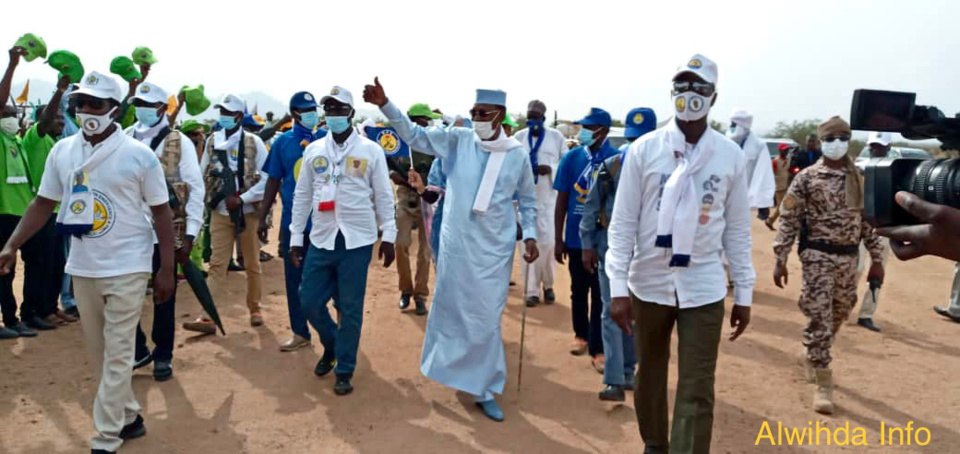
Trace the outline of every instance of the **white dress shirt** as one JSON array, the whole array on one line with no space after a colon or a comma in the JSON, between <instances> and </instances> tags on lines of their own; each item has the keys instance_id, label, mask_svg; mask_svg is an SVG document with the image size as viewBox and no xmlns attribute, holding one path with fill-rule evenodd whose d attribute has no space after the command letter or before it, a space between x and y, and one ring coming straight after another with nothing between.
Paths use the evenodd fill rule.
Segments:
<instances>
[{"instance_id":1,"label":"white dress shirt","mask_svg":"<svg viewBox=\"0 0 960 454\"><path fill-rule=\"evenodd\" d=\"M631 292L641 300L685 309L707 305L724 299L728 289L721 255L725 253L729 262L731 278L735 286L735 305L751 306L755 276L752 261L751 219L744 152L735 143L708 127L696 148L713 147L713 153L706 165L693 175L698 200L701 206L692 256L688 267L669 267L671 250L655 247L659 206L664 185L677 165L669 136L680 132L672 120L668 125L642 137L630 146L621 171L611 224L608 231L609 248L606 258L606 271L611 283L611 297L626 297Z\"/></svg>"},{"instance_id":2,"label":"white dress shirt","mask_svg":"<svg viewBox=\"0 0 960 454\"><path fill-rule=\"evenodd\" d=\"M178 169L179 180L187 184L189 188L189 192L185 209L187 217L186 222L186 235L196 238L203 225L205 188L194 144L185 134L179 132L181 153ZM138 123L133 126L129 127L125 132L149 147L151 143L163 128L152 127L142 132L143 128ZM165 137L154 150L159 160L163 163L163 152L166 145ZM164 126L169 125L165 117L156 126Z\"/></svg>"},{"instance_id":3,"label":"white dress shirt","mask_svg":"<svg viewBox=\"0 0 960 454\"><path fill-rule=\"evenodd\" d=\"M337 234L343 233L346 249L353 249L377 242L378 222L383 233L382 242L395 243L397 234L395 215L394 195L389 177L385 153L379 145L354 131L343 144L337 144L331 134L310 144L304 151L302 162L294 194L290 227L291 234L291 247L301 247L308 216L312 216L312 228L310 234L310 242L319 249L334 250ZM329 185L335 189L335 208L331 211L319 211L323 188Z\"/></svg>"},{"instance_id":4,"label":"white dress shirt","mask_svg":"<svg viewBox=\"0 0 960 454\"><path fill-rule=\"evenodd\" d=\"M254 139L257 148L255 157L256 161L256 168L260 174L260 180L246 191L239 196L243 203L243 214L252 214L255 210L253 203L262 201L264 196L266 183L269 176L263 169L265 163L267 159L267 150L262 140L254 134L250 134ZM237 172L238 158L238 154L228 150L227 157L228 164L233 172ZM212 157L205 146L200 164L200 168L202 172L206 170ZM229 216L225 201L221 201L216 207L216 211L223 216ZM215 140L214 136L210 136L207 141ZM241 134L242 128L233 134ZM223 134L222 130L214 134ZM243 137L239 140L246 140ZM241 143L238 139L237 144ZM245 136L250 133L244 133Z\"/></svg>"},{"instance_id":5,"label":"white dress shirt","mask_svg":"<svg viewBox=\"0 0 960 454\"><path fill-rule=\"evenodd\" d=\"M542 144L538 151L537 156L538 165L543 165L551 167L551 173L547 179L552 190L552 184L561 159L568 151L565 140L562 133L555 129L544 126L543 131L544 136ZM530 133L529 128L525 128L515 133L513 137L519 141L529 153L532 147L529 140ZM538 138L534 137L532 140L535 145Z\"/></svg>"}]
</instances>

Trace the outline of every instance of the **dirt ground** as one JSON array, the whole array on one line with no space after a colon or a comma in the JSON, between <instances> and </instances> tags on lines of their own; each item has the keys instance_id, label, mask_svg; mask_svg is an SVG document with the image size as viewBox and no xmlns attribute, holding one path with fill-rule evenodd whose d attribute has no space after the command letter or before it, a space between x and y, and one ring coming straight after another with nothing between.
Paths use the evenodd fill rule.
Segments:
<instances>
[{"instance_id":1,"label":"dirt ground","mask_svg":"<svg viewBox=\"0 0 960 454\"><path fill-rule=\"evenodd\" d=\"M567 350L572 337L569 306L569 273L558 266L558 304L528 310L522 392L518 397L517 374L522 306L519 287L512 288L502 323L510 378L501 401L507 419L503 424L489 421L473 405L471 398L429 381L419 374L419 360L426 318L399 312L396 269L371 264L360 356L352 396L334 396L331 376L319 380L312 372L322 350L315 335L313 348L282 354L277 345L290 336L280 259L264 264L264 305L267 327L251 329L240 290L218 303L228 336L195 336L177 327L174 380L156 384L148 368L134 374L134 388L148 426L148 436L124 445L123 453L506 452L543 453L640 452L642 448L630 394L625 404L603 403L596 398L602 382L586 357L572 357ZM783 291L772 285L772 233L754 222L754 261L758 274L751 326L738 342L722 341L717 378L713 452L825 452L868 449L831 446L771 447L767 441L755 446L763 421L769 422L775 436L778 421L791 428L809 425L865 427L870 450L883 453L891 448L880 445L879 424L928 428L932 438L926 447L904 446L896 451L960 452L960 394L953 380L960 375L960 326L936 316L930 308L947 300L954 264L930 257L906 263L891 259L876 321L885 329L881 335L847 324L834 347L837 414L827 418L809 410L813 386L804 383L796 361L804 319L797 307L800 271L795 255L791 258L789 287ZM0 342L0 453L88 453L87 441L93 433L90 411L97 387L78 326L69 326L29 339ZM201 311L187 285L179 286L178 323L195 317ZM230 282L243 289L243 273L231 273ZM148 306L144 312L145 323L153 316ZM276 253L275 239L265 250ZM676 358L670 376L675 384Z\"/></svg>"}]
</instances>

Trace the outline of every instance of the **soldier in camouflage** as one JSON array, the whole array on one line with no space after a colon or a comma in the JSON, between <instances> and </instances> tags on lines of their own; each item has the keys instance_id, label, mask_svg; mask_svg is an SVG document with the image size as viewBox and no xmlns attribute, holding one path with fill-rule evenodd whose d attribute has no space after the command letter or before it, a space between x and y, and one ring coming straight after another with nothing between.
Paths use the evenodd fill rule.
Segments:
<instances>
[{"instance_id":1,"label":"soldier in camouflage","mask_svg":"<svg viewBox=\"0 0 960 454\"><path fill-rule=\"evenodd\" d=\"M863 198L862 180L847 153L851 132L850 126L837 116L819 125L818 133L824 158L797 175L780 207L781 224L773 246L777 260L774 273L774 282L780 289L787 280L786 262L794 241L799 238L798 248L803 274L802 291L798 306L809 320L803 332L803 345L807 348L802 359L809 380L817 383L813 406L815 411L826 414L833 413L832 392L833 387L830 348L841 325L846 320L857 300L857 277L858 247L862 241L873 258L868 277L883 280L882 244L862 218Z\"/></svg>"}]
</instances>

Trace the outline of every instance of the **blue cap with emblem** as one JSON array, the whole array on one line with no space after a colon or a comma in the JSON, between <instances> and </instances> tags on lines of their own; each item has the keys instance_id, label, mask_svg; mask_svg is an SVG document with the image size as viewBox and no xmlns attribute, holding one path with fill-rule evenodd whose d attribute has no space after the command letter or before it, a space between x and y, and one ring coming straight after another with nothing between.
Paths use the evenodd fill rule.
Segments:
<instances>
[{"instance_id":1,"label":"blue cap with emblem","mask_svg":"<svg viewBox=\"0 0 960 454\"><path fill-rule=\"evenodd\" d=\"M476 104L488 104L506 107L506 92L499 90L477 89L476 94Z\"/></svg>"},{"instance_id":2,"label":"blue cap with emblem","mask_svg":"<svg viewBox=\"0 0 960 454\"><path fill-rule=\"evenodd\" d=\"M655 130L657 126L657 121L654 109L643 107L631 109L626 116L625 123L624 137L628 139L636 139L651 131Z\"/></svg>"},{"instance_id":3,"label":"blue cap with emblem","mask_svg":"<svg viewBox=\"0 0 960 454\"><path fill-rule=\"evenodd\" d=\"M289 105L290 110L297 110L316 109L318 105L314 96L310 93L306 91L296 92L291 98Z\"/></svg>"},{"instance_id":4,"label":"blue cap with emblem","mask_svg":"<svg viewBox=\"0 0 960 454\"><path fill-rule=\"evenodd\" d=\"M575 124L590 126L598 125L599 126L610 127L612 123L611 117L609 113L602 109L594 107L590 109L589 113L582 119L575 122Z\"/></svg>"}]
</instances>

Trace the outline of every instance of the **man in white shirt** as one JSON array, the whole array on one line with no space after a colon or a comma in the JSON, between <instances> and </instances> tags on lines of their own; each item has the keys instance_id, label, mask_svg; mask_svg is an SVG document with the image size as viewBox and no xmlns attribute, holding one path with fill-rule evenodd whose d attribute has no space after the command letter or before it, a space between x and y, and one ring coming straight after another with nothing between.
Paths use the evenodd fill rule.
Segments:
<instances>
[{"instance_id":1,"label":"man in white shirt","mask_svg":"<svg viewBox=\"0 0 960 454\"><path fill-rule=\"evenodd\" d=\"M635 404L641 434L648 453L684 452L709 453L712 432L715 372L727 290L721 254L726 254L735 286L731 325L735 330L729 338L734 341L748 326L755 275L751 260L750 212L744 155L737 145L707 126L707 113L716 99L717 68L714 62L698 54L681 64L673 80L674 120L632 144L624 159L609 234L606 270L611 283L612 316L628 335L636 324L638 367ZM671 333L677 325L679 369L672 432L667 427L667 380Z\"/></svg>"},{"instance_id":2,"label":"man in white shirt","mask_svg":"<svg viewBox=\"0 0 960 454\"><path fill-rule=\"evenodd\" d=\"M131 101L138 121L124 132L152 149L160 161L167 185L176 197L176 207L170 206L173 211L174 242L177 262L184 266L189 260L190 251L203 223L203 208L204 186L194 145L186 135L171 128L167 114L167 93L160 87L148 82L139 84ZM155 348L152 353L147 346L145 334L138 324L134 370L154 362L153 374L156 381L166 381L172 377L172 358L174 343L176 290L170 299L163 304L154 306L152 333Z\"/></svg>"},{"instance_id":3,"label":"man in white shirt","mask_svg":"<svg viewBox=\"0 0 960 454\"><path fill-rule=\"evenodd\" d=\"M537 200L537 233L539 242L543 249L537 261L523 266L523 279L527 286L525 290L525 304L530 307L536 306L540 301L540 293L542 284L544 303L553 304L556 299L553 287L555 266L553 258L554 232L554 210L558 192L552 187L560 161L568 150L562 133L554 128L547 127L545 123L547 110L544 103L538 100L529 101L527 116L527 128L517 132L514 136L525 148L529 154L533 170ZM527 277L532 271L533 277Z\"/></svg>"},{"instance_id":4,"label":"man in white shirt","mask_svg":"<svg viewBox=\"0 0 960 454\"><path fill-rule=\"evenodd\" d=\"M210 218L211 254L208 273L211 292L216 300L226 295L225 284L227 268L233 253L235 243L238 238L245 261L247 284L247 304L250 315L250 324L255 327L262 326L264 322L260 308L261 286L260 245L257 234L259 219L259 203L263 198L268 175L262 170L267 158L267 151L261 139L255 134L243 132L241 125L244 109L243 99L229 93L214 107L220 110L219 124L221 128L208 139L200 164L203 173L207 204L211 209ZM225 164L235 176L236 195L222 193L223 181L221 177ZM215 329L213 323L205 318L192 323L184 324L184 329L212 334Z\"/></svg>"},{"instance_id":5,"label":"man in white shirt","mask_svg":"<svg viewBox=\"0 0 960 454\"><path fill-rule=\"evenodd\" d=\"M300 289L300 298L304 314L319 334L325 352L315 368L315 374L322 377L333 370L336 376L334 390L337 395L346 395L353 391L351 380L355 369L362 324L367 273L373 246L377 242L378 222L383 234L378 256L384 259L384 267L389 267L395 257L396 226L394 196L384 151L378 144L358 134L352 126L354 111L352 93L336 85L328 95L321 99L329 134L309 145L305 150L294 194L291 225L290 254L296 268L303 265L303 278ZM334 298L341 318L339 327L328 311L327 303ZM303 234L309 216L312 221L308 251L304 252Z\"/></svg>"},{"instance_id":6,"label":"man in white shirt","mask_svg":"<svg viewBox=\"0 0 960 454\"><path fill-rule=\"evenodd\" d=\"M753 116L751 112L741 109L736 109L731 116L731 123L727 136L741 147L745 155L746 161L746 176L748 184L748 193L751 209L758 209L758 218L765 221L769 216L769 208L773 206L776 188L772 163L767 146L752 130Z\"/></svg>"},{"instance_id":7,"label":"man in white shirt","mask_svg":"<svg viewBox=\"0 0 960 454\"><path fill-rule=\"evenodd\" d=\"M16 250L43 226L59 202L63 203L57 219L58 231L73 236L66 270L72 277L84 334L94 369L101 380L93 407L93 421L98 434L92 440L92 453L113 453L127 440L144 436L146 431L131 385L135 333L152 266L154 230L159 244L159 268L154 277L154 302L160 305L172 295L174 284L174 254L171 211L161 164L152 150L124 134L116 121L123 96L119 84L110 76L91 71L71 95L83 132L59 141L48 156L39 192L0 255L0 274L8 274L16 262ZM147 205L153 217L144 216Z\"/></svg>"}]
</instances>

